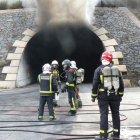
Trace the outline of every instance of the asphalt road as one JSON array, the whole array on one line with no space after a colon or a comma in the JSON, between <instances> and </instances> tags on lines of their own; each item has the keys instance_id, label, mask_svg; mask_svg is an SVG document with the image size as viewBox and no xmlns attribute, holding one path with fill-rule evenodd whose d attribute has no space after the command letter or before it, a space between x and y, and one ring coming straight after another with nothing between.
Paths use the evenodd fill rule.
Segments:
<instances>
[{"instance_id":1,"label":"asphalt road","mask_svg":"<svg viewBox=\"0 0 140 140\"><path fill-rule=\"evenodd\" d=\"M73 138L83 137L79 135L90 135L99 134L99 123L91 123L94 122L99 122L100 118L99 109L97 105L97 101L94 103L91 102L91 90L92 84L84 84L80 86L80 94L82 101L84 105L95 105L93 106L84 106L80 109L78 109L78 114L75 116L67 116L65 115L70 108L68 102L67 93L60 93L60 99L58 103L62 106L68 106L66 107L55 108L57 120L54 123L56 125L44 125L47 124L53 124L49 122L38 122L37 116L38 112L37 113L39 102L39 93L38 84L34 84L24 88L16 89L8 90L10 89L0 89L0 127L11 126L17 126L15 127L7 128L0 128L0 136L0 140L48 140ZM121 138L124 138L126 140L140 140L140 110L128 110L126 111L120 111L120 114L126 115L127 120L121 122ZM121 105L120 110L128 109L132 109L139 108L139 106L131 104L140 104L140 87L136 88L126 88L124 96ZM80 136L67 136L37 133L31 132L27 132L28 131L37 131L54 133L65 134L75 134ZM58 124L58 121L67 121L86 122L90 123L84 123L62 124ZM49 115L48 117L47 107L45 107L44 121L49 121ZM35 126L25 127L25 125L40 125L42 124L45 126ZM14 131L1 131L3 129L11 129ZM20 121L18 122L3 122L5 121ZM109 121L111 121L111 115L109 115ZM125 118L124 116L121 116L121 120ZM111 122L109 127L111 131ZM27 122L28 121L37 121L35 122ZM19 130L27 130L25 132ZM5 106L7 105L14 105L12 106ZM90 110L88 111L82 111L84 110ZM24 120L25 122L19 122ZM21 127L17 127L18 126L23 126ZM61 110L61 112L57 111Z\"/></svg>"}]
</instances>

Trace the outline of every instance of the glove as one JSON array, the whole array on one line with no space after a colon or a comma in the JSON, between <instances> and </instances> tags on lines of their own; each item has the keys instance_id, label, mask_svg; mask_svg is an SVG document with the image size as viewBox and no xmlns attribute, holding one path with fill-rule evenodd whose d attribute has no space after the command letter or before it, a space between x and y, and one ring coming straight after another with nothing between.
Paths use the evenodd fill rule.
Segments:
<instances>
[{"instance_id":1,"label":"glove","mask_svg":"<svg viewBox=\"0 0 140 140\"><path fill-rule=\"evenodd\" d=\"M120 97L120 103L122 101L122 97Z\"/></svg>"},{"instance_id":2,"label":"glove","mask_svg":"<svg viewBox=\"0 0 140 140\"><path fill-rule=\"evenodd\" d=\"M61 81L58 81L59 89L61 89Z\"/></svg>"},{"instance_id":3,"label":"glove","mask_svg":"<svg viewBox=\"0 0 140 140\"><path fill-rule=\"evenodd\" d=\"M59 92L57 92L57 97L59 94Z\"/></svg>"},{"instance_id":4,"label":"glove","mask_svg":"<svg viewBox=\"0 0 140 140\"><path fill-rule=\"evenodd\" d=\"M91 101L94 102L95 102L95 98L92 98Z\"/></svg>"},{"instance_id":5,"label":"glove","mask_svg":"<svg viewBox=\"0 0 140 140\"><path fill-rule=\"evenodd\" d=\"M62 88L61 91L62 93L66 92L66 86Z\"/></svg>"}]
</instances>

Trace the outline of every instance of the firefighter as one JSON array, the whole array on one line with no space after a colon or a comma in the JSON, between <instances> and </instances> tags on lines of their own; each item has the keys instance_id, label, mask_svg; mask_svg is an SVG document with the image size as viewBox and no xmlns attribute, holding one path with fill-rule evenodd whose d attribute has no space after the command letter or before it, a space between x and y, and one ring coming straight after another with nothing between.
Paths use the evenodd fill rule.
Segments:
<instances>
[{"instance_id":1,"label":"firefighter","mask_svg":"<svg viewBox=\"0 0 140 140\"><path fill-rule=\"evenodd\" d=\"M96 137L95 140L107 140L108 134L108 107L109 105L112 113L113 127L113 135L111 135L115 138L119 138L120 132L120 121L119 110L120 102L121 102L124 90L124 86L122 77L120 72L116 66L112 66L111 64L113 55L109 52L107 51L102 54L101 59L102 65L101 65L95 70L93 80L93 84L92 93L91 98L92 96L92 102L95 102L96 96L98 99L98 103L100 111L101 116L100 119L100 137ZM113 82L113 77L116 80L114 81ZM117 72L115 71L114 70L114 69L118 71ZM111 75L114 73L115 73L115 75Z\"/></svg>"},{"instance_id":2,"label":"firefighter","mask_svg":"<svg viewBox=\"0 0 140 140\"><path fill-rule=\"evenodd\" d=\"M57 83L55 77L54 77L52 73L51 75L51 68L50 64L45 64L43 67L43 73L39 74L38 76L38 80L40 84L40 100L39 111L38 120L41 121L43 120L44 106L47 101L49 111L50 119L50 121L52 121L56 119L55 116L55 111L53 107L53 101L54 93L58 92L57 93L59 94L57 86Z\"/></svg>"},{"instance_id":3,"label":"firefighter","mask_svg":"<svg viewBox=\"0 0 140 140\"><path fill-rule=\"evenodd\" d=\"M66 82L65 86L61 89L62 94L64 91L65 93L67 89L68 95L69 103L71 107L70 110L67 115L70 116L75 116L76 114L75 98L75 74L76 74L74 70L71 68L70 67L71 63L70 65L70 60L67 59L62 62L63 70L65 70L66 76L65 75Z\"/></svg>"},{"instance_id":4,"label":"firefighter","mask_svg":"<svg viewBox=\"0 0 140 140\"><path fill-rule=\"evenodd\" d=\"M59 65L57 61L55 59L53 62L52 60L51 66L51 70L53 75L56 79L58 86L59 84L59 90L61 87L61 83L59 73L58 67ZM54 107L60 107L60 104L59 106L56 99L55 101L55 97L54 95L53 103Z\"/></svg>"},{"instance_id":5,"label":"firefighter","mask_svg":"<svg viewBox=\"0 0 140 140\"><path fill-rule=\"evenodd\" d=\"M76 104L76 108L81 108L82 106L82 102L80 98L80 96L78 92L79 92L79 84L76 84L75 89L75 96ZM78 69L76 66L76 62L74 61L69 62L71 63L71 67L75 72L76 74Z\"/></svg>"}]
</instances>

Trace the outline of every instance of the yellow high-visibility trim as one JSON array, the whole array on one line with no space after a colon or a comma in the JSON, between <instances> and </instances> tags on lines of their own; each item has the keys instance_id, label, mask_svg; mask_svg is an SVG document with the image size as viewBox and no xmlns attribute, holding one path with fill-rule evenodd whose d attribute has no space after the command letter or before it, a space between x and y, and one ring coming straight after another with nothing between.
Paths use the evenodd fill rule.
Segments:
<instances>
[{"instance_id":1,"label":"yellow high-visibility trim","mask_svg":"<svg viewBox=\"0 0 140 140\"><path fill-rule=\"evenodd\" d=\"M54 118L55 116L55 108L53 106Z\"/></svg>"},{"instance_id":2,"label":"yellow high-visibility trim","mask_svg":"<svg viewBox=\"0 0 140 140\"><path fill-rule=\"evenodd\" d=\"M107 133L109 133L109 130L107 130Z\"/></svg>"},{"instance_id":3,"label":"yellow high-visibility trim","mask_svg":"<svg viewBox=\"0 0 140 140\"><path fill-rule=\"evenodd\" d=\"M43 116L38 116L38 118L43 118Z\"/></svg>"},{"instance_id":4,"label":"yellow high-visibility trim","mask_svg":"<svg viewBox=\"0 0 140 140\"><path fill-rule=\"evenodd\" d=\"M74 71L74 76L73 81L75 81L75 73Z\"/></svg>"},{"instance_id":5,"label":"yellow high-visibility trim","mask_svg":"<svg viewBox=\"0 0 140 140\"><path fill-rule=\"evenodd\" d=\"M57 103L57 100L53 100L54 103Z\"/></svg>"},{"instance_id":6,"label":"yellow high-visibility trim","mask_svg":"<svg viewBox=\"0 0 140 140\"><path fill-rule=\"evenodd\" d=\"M50 76L50 92L52 92L52 73Z\"/></svg>"},{"instance_id":7,"label":"yellow high-visibility trim","mask_svg":"<svg viewBox=\"0 0 140 140\"><path fill-rule=\"evenodd\" d=\"M66 84L68 86L73 86L74 88L74 84L69 84L67 81Z\"/></svg>"},{"instance_id":8,"label":"yellow high-visibility trim","mask_svg":"<svg viewBox=\"0 0 140 140\"><path fill-rule=\"evenodd\" d=\"M74 100L73 96L72 98L73 108L69 109L72 110L76 110Z\"/></svg>"},{"instance_id":9,"label":"yellow high-visibility trim","mask_svg":"<svg viewBox=\"0 0 140 140\"><path fill-rule=\"evenodd\" d=\"M38 74L39 84L41 81L40 74L39 76Z\"/></svg>"},{"instance_id":10,"label":"yellow high-visibility trim","mask_svg":"<svg viewBox=\"0 0 140 140\"><path fill-rule=\"evenodd\" d=\"M57 74L57 71L55 70L54 69L53 74Z\"/></svg>"},{"instance_id":11,"label":"yellow high-visibility trim","mask_svg":"<svg viewBox=\"0 0 140 140\"><path fill-rule=\"evenodd\" d=\"M105 131L104 130L100 130L100 133L105 133Z\"/></svg>"},{"instance_id":12,"label":"yellow high-visibility trim","mask_svg":"<svg viewBox=\"0 0 140 140\"><path fill-rule=\"evenodd\" d=\"M50 116L50 118L54 118L54 116Z\"/></svg>"},{"instance_id":13,"label":"yellow high-visibility trim","mask_svg":"<svg viewBox=\"0 0 140 140\"><path fill-rule=\"evenodd\" d=\"M55 93L55 91L40 91L40 93Z\"/></svg>"},{"instance_id":14,"label":"yellow high-visibility trim","mask_svg":"<svg viewBox=\"0 0 140 140\"><path fill-rule=\"evenodd\" d=\"M113 131L116 132L118 132L118 129L114 129L113 127Z\"/></svg>"},{"instance_id":15,"label":"yellow high-visibility trim","mask_svg":"<svg viewBox=\"0 0 140 140\"><path fill-rule=\"evenodd\" d=\"M94 93L90 94L95 97L96 96L98 95L96 94L92 94Z\"/></svg>"},{"instance_id":16,"label":"yellow high-visibility trim","mask_svg":"<svg viewBox=\"0 0 140 140\"><path fill-rule=\"evenodd\" d=\"M99 89L99 91L106 91L103 89Z\"/></svg>"},{"instance_id":17,"label":"yellow high-visibility trim","mask_svg":"<svg viewBox=\"0 0 140 140\"><path fill-rule=\"evenodd\" d=\"M100 75L100 79L102 84L103 84L103 75Z\"/></svg>"},{"instance_id":18,"label":"yellow high-visibility trim","mask_svg":"<svg viewBox=\"0 0 140 140\"><path fill-rule=\"evenodd\" d=\"M119 92L119 95L123 95L123 92Z\"/></svg>"}]
</instances>

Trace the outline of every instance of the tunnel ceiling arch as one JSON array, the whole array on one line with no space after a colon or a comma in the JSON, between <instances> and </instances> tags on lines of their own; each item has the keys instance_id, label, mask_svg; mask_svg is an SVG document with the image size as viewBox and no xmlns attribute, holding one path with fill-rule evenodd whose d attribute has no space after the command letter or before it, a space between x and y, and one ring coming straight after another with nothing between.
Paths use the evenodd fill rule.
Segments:
<instances>
[{"instance_id":1,"label":"tunnel ceiling arch","mask_svg":"<svg viewBox=\"0 0 140 140\"><path fill-rule=\"evenodd\" d=\"M44 29L37 33L28 43L26 47L24 55L25 55L26 60L27 64L30 68L30 73L32 78L35 77L35 83L37 75L42 72L42 66L46 63L50 63L54 60L58 61L60 65L59 69L61 74L62 70L61 64L63 60L67 59L76 61L78 67L86 69L85 70L85 82L90 82L92 81L93 73L95 69L100 63L100 59L101 55L104 50L103 44L99 37L93 32L90 29L83 25L77 25L73 24L75 25L63 25L55 27L49 28Z\"/></svg>"},{"instance_id":2,"label":"tunnel ceiling arch","mask_svg":"<svg viewBox=\"0 0 140 140\"><path fill-rule=\"evenodd\" d=\"M32 44L32 42L37 36L41 34L44 35L42 30L41 31L37 33L37 29L32 30L28 29L22 33L26 36L21 40L22 41L16 40L12 47L16 47L15 53L9 53L7 57L7 60L11 60L11 63L9 67L4 67L2 72L7 74L5 81L0 81L2 87L13 88L17 87L21 87L31 83L33 81L31 77L35 77L41 70L41 67L43 63L48 61L48 60L44 61L44 58L42 62L37 66L37 68L35 62L33 65L28 61L29 59L27 56L31 57L30 53L29 56L27 51L31 52L32 47L29 47L30 43ZM114 46L118 45L115 39L109 39L105 34L109 33L103 28L98 29L94 26L89 27L90 31L82 25L78 28L79 31L77 32L76 26L69 26L70 31L71 30L75 40L82 40L84 43L84 39L82 34L85 30L89 31L83 35L87 36L88 34L92 35L90 37L94 40L91 41L87 39L90 45L88 46L92 46L93 42L97 39L100 46L103 42L103 44L106 50L110 51L113 53L114 63L123 72L127 72L126 66L124 65L119 65L119 63L118 59L123 58L123 56L121 52L115 52ZM83 52L84 53L78 53L80 49L81 50L80 46L84 46L84 45L79 43L80 42L75 42L78 43L78 47L72 49L70 55L68 52L70 51L65 50L62 46L60 50L57 48L56 49L60 51L60 52L56 54L55 52L49 59L49 64L51 62L53 58L56 59L59 57L58 61L59 59L60 66L63 59L67 58L71 60L73 59L78 60L77 62L77 66L80 67L87 67L87 65L93 66L94 65L90 63L93 63L94 61L90 59L92 55L90 53L92 52L90 47L86 48L84 47ZM62 42L61 42L63 35L66 39L67 38L64 34L66 29L66 27L63 28L63 33L61 36L57 37L57 41L59 47L66 43ZM99 61L99 57L101 54L103 50L102 46L100 51L96 53L96 48L94 54L97 55L98 60L96 64L94 66L97 67L96 65L98 65ZM57 29L51 31L58 32L61 28L55 28ZM75 35L78 33L81 37L77 39ZM92 79L92 78L91 74L91 79L87 75L86 78L87 81ZM85 70L88 72L94 74L93 73L92 69L88 70ZM84 55L87 50L90 50L88 55ZM33 71L34 66L39 70ZM82 56L82 58L86 58L86 59L82 59L80 62L80 56ZM53 36L53 34L49 36L56 38L56 36ZM64 53L64 54L63 58L60 54L61 54ZM33 72L30 76L29 71ZM48 55L46 55L46 59L48 59ZM31 66L31 70L29 70L29 66ZM87 59L90 60L91 61L86 61ZM67 47L70 49L69 45ZM96 38L92 38L93 36ZM70 42L70 38L68 41ZM74 44L71 45L74 46ZM38 49L38 47L35 48ZM48 50L51 51L51 50L52 49ZM84 62L84 63L81 62L85 61ZM44 30L45 31L48 29Z\"/></svg>"}]
</instances>

